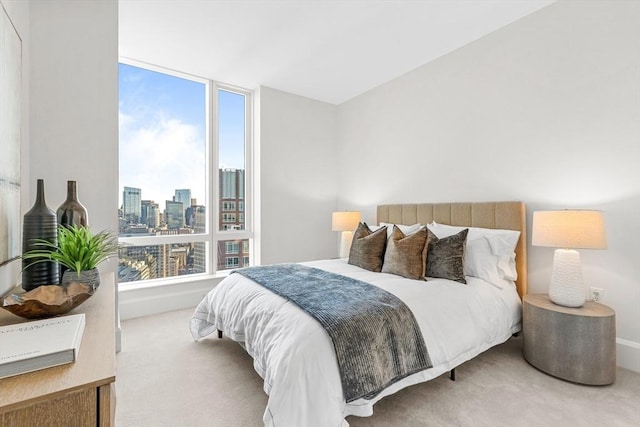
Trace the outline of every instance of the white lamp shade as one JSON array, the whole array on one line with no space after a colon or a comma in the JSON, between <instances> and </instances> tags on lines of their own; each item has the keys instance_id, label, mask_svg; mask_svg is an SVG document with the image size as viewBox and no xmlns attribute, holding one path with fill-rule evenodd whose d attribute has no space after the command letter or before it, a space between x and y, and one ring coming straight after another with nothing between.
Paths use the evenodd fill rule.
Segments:
<instances>
[{"instance_id":1,"label":"white lamp shade","mask_svg":"<svg viewBox=\"0 0 640 427\"><path fill-rule=\"evenodd\" d=\"M556 211L537 211L533 213L532 246L539 246L580 249L606 249L607 245L604 223L604 216L602 211L592 210L560 210Z\"/></svg>"},{"instance_id":2,"label":"white lamp shade","mask_svg":"<svg viewBox=\"0 0 640 427\"><path fill-rule=\"evenodd\" d=\"M357 211L342 211L338 212L332 212L332 231L354 231L357 227L361 219L361 213Z\"/></svg>"}]
</instances>

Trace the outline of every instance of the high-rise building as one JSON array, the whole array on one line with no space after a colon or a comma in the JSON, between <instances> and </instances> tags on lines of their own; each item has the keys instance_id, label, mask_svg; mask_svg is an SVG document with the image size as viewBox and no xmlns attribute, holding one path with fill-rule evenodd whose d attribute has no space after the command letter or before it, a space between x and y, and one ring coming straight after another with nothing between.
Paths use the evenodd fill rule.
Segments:
<instances>
[{"instance_id":1,"label":"high-rise building","mask_svg":"<svg viewBox=\"0 0 640 427\"><path fill-rule=\"evenodd\" d=\"M206 270L206 243L202 242L196 242L194 245L194 273L204 273ZM192 205L191 209L193 212L193 227L194 233L206 233L206 211L204 206Z\"/></svg>"},{"instance_id":2,"label":"high-rise building","mask_svg":"<svg viewBox=\"0 0 640 427\"><path fill-rule=\"evenodd\" d=\"M183 203L183 207L185 210L191 206L191 190L189 189L176 189L175 191L174 200L175 202L179 202Z\"/></svg>"},{"instance_id":3,"label":"high-rise building","mask_svg":"<svg viewBox=\"0 0 640 427\"><path fill-rule=\"evenodd\" d=\"M170 201L166 200L165 217L165 221L169 229L178 229L184 227L184 219L185 219L183 203L182 202Z\"/></svg>"},{"instance_id":4,"label":"high-rise building","mask_svg":"<svg viewBox=\"0 0 640 427\"><path fill-rule=\"evenodd\" d=\"M198 205L197 206L197 202L196 198L192 198L190 202L190 206L189 207L185 209L185 222L186 226L191 227L195 227L195 216L197 209L202 208L204 208L202 206Z\"/></svg>"},{"instance_id":5,"label":"high-rise building","mask_svg":"<svg viewBox=\"0 0 640 427\"><path fill-rule=\"evenodd\" d=\"M151 200L142 200L141 205L141 220L140 222L146 225L150 228L155 228L160 226L160 212L158 204Z\"/></svg>"},{"instance_id":6,"label":"high-rise building","mask_svg":"<svg viewBox=\"0 0 640 427\"><path fill-rule=\"evenodd\" d=\"M169 256L167 260L167 270L165 278L166 277L172 277L177 276L179 275L180 267L180 259L179 257Z\"/></svg>"},{"instance_id":7,"label":"high-rise building","mask_svg":"<svg viewBox=\"0 0 640 427\"><path fill-rule=\"evenodd\" d=\"M190 207L185 210L185 222L187 227L195 228L196 224L196 212L203 207L195 204L192 204Z\"/></svg>"},{"instance_id":8,"label":"high-rise building","mask_svg":"<svg viewBox=\"0 0 640 427\"><path fill-rule=\"evenodd\" d=\"M141 189L137 188L127 187L125 185L123 193L123 215L124 219L127 224L137 224L141 222Z\"/></svg>"},{"instance_id":9,"label":"high-rise building","mask_svg":"<svg viewBox=\"0 0 640 427\"><path fill-rule=\"evenodd\" d=\"M245 171L240 169L219 169L219 186L220 199L218 220L219 224L219 230L245 230L245 206L244 202L245 188ZM241 240L219 240L217 246L217 269L221 270L234 268L238 268L249 265L249 239Z\"/></svg>"},{"instance_id":10,"label":"high-rise building","mask_svg":"<svg viewBox=\"0 0 640 427\"><path fill-rule=\"evenodd\" d=\"M219 224L219 230L244 230L244 194L245 190L244 179L244 170L238 169L219 169L220 201Z\"/></svg>"}]
</instances>

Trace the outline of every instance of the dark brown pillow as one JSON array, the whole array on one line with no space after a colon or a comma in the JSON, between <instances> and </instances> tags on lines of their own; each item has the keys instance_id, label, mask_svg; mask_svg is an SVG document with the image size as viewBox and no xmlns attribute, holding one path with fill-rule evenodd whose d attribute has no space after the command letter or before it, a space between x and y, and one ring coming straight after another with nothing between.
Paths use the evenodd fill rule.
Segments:
<instances>
[{"instance_id":1,"label":"dark brown pillow","mask_svg":"<svg viewBox=\"0 0 640 427\"><path fill-rule=\"evenodd\" d=\"M426 277L443 278L453 280L461 283L466 284L464 272L464 259L468 229L465 229L454 235L441 238L436 237L431 230L427 230L429 235L426 262Z\"/></svg>"},{"instance_id":2,"label":"dark brown pillow","mask_svg":"<svg viewBox=\"0 0 640 427\"><path fill-rule=\"evenodd\" d=\"M386 226L382 227L374 232L370 230L366 223L360 223L354 234L349 255L348 263L370 271L380 272L382 268L386 244L387 230Z\"/></svg>"},{"instance_id":3,"label":"dark brown pillow","mask_svg":"<svg viewBox=\"0 0 640 427\"><path fill-rule=\"evenodd\" d=\"M382 271L384 273L389 273L399 275L410 279L425 280L425 260L428 234L424 226L415 233L407 236L394 224L392 235L388 240Z\"/></svg>"}]
</instances>

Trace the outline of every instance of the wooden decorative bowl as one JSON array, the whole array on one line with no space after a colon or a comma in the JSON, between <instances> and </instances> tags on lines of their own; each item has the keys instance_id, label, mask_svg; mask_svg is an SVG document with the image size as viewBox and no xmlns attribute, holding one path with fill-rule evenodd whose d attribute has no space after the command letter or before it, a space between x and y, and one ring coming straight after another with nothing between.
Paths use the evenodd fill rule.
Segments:
<instances>
[{"instance_id":1,"label":"wooden decorative bowl","mask_svg":"<svg viewBox=\"0 0 640 427\"><path fill-rule=\"evenodd\" d=\"M11 293L3 298L1 307L20 317L31 319L47 318L67 313L87 300L94 292L92 286L77 282L72 282L68 286L52 285L44 285L30 291L23 293Z\"/></svg>"}]
</instances>

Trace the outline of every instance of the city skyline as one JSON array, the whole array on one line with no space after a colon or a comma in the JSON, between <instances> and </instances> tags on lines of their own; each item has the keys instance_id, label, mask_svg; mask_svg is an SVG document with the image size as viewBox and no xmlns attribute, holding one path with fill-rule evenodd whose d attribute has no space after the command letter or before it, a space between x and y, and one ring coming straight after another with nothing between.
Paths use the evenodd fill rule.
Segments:
<instances>
[{"instance_id":1,"label":"city skyline","mask_svg":"<svg viewBox=\"0 0 640 427\"><path fill-rule=\"evenodd\" d=\"M218 181L220 186L220 206L224 205L223 201L230 198L244 200L244 169L219 169ZM146 201L156 205L159 209L162 205L162 200L148 199L144 197L142 188L127 186L125 185L121 193L121 203L119 207L122 211L124 218L132 214L138 217L142 215L141 209ZM191 189L186 189L173 189L174 195L164 200L164 210L167 210L169 205L176 202L181 202L185 211L192 206L205 206L204 202L196 200L198 199L191 196ZM242 207L241 211L245 211Z\"/></svg>"},{"instance_id":2,"label":"city skyline","mask_svg":"<svg viewBox=\"0 0 640 427\"><path fill-rule=\"evenodd\" d=\"M124 185L121 190L121 202L119 208L122 209L125 202L126 197L122 196L128 189L134 189L139 190L140 194L140 201L149 201L155 203L159 205L164 202L181 202L185 204L185 209L191 206L191 202L194 201L196 205L204 205L204 201L200 201L194 197L189 197L189 200L185 202L179 194L186 194L183 192L188 191L191 196L191 192L189 188L183 189L177 188L173 190L174 194L172 196L159 200L143 197L143 188L128 185Z\"/></svg>"},{"instance_id":3,"label":"city skyline","mask_svg":"<svg viewBox=\"0 0 640 427\"><path fill-rule=\"evenodd\" d=\"M119 209L123 209L124 201L123 193L125 192L127 188L132 188L140 190L140 201L150 201L159 205L165 202L182 201L180 200L176 200L176 192L187 190L190 191L190 188L175 188L172 190L167 189L167 191L173 191L173 195L166 198L159 199L148 198L144 196L144 189L139 187L134 186L125 184L121 187L119 203ZM185 209L191 205L191 201L195 201L195 205L205 206L204 200L200 200L192 195L192 193L188 204L185 202ZM243 171L243 169L228 169L231 170L239 170Z\"/></svg>"},{"instance_id":4,"label":"city skyline","mask_svg":"<svg viewBox=\"0 0 640 427\"><path fill-rule=\"evenodd\" d=\"M201 205L192 204L191 189L174 189L173 201L167 200L163 210L157 202L142 199L142 189L125 186L123 192L123 205L119 217L119 233L120 237L166 236L187 235L197 233L205 233L207 229L207 208ZM201 273L206 272L210 252L205 241L156 243L140 246L125 245L119 249L118 278L119 283ZM218 230L245 230L244 170L219 170L220 200L216 222ZM249 239L232 238L217 240L214 270L221 270L246 266L250 265Z\"/></svg>"}]
</instances>

